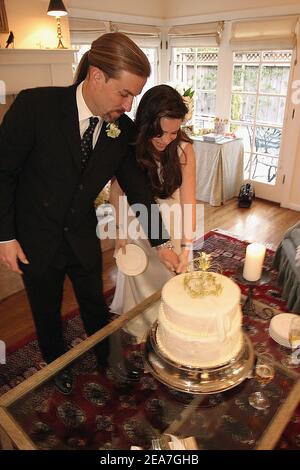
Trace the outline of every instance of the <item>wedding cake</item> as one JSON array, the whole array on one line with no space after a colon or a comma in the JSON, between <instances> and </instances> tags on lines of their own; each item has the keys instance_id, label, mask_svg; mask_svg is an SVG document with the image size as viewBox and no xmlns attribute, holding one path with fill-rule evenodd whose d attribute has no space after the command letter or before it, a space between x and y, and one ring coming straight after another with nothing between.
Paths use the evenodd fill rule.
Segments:
<instances>
[{"instance_id":1,"label":"wedding cake","mask_svg":"<svg viewBox=\"0 0 300 470\"><path fill-rule=\"evenodd\" d=\"M197 272L181 274L170 279L162 289L162 300L159 313L156 339L160 350L166 356L178 364L191 367L208 368L222 365L227 363L237 355L242 345L242 331L241 327L242 317L240 305L241 292L239 287L230 279L217 273Z\"/></svg>"}]
</instances>

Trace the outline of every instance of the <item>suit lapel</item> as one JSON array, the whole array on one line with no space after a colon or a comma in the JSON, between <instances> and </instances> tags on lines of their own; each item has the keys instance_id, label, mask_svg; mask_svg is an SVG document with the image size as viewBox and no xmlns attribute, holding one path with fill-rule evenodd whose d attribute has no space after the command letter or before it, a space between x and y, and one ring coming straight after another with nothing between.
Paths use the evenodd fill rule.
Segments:
<instances>
[{"instance_id":1,"label":"suit lapel","mask_svg":"<svg viewBox=\"0 0 300 470\"><path fill-rule=\"evenodd\" d=\"M74 164L79 171L81 168L81 143L79 127L79 122L77 106L76 99L76 86L73 85L67 89L67 93L64 101L62 104L62 129L72 155L73 160Z\"/></svg>"}]
</instances>

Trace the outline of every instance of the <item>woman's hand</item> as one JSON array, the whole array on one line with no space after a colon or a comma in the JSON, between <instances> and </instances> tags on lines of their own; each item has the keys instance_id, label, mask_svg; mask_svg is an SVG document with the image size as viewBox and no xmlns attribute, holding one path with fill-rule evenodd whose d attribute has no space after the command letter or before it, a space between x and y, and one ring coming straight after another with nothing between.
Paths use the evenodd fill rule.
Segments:
<instances>
[{"instance_id":1,"label":"woman's hand","mask_svg":"<svg viewBox=\"0 0 300 470\"><path fill-rule=\"evenodd\" d=\"M126 246L128 242L127 238L124 236L123 231L121 225L120 228L117 224L117 229L115 245L114 258L116 258L117 254L120 249L122 250L123 255L126 255Z\"/></svg>"},{"instance_id":2,"label":"woman's hand","mask_svg":"<svg viewBox=\"0 0 300 470\"><path fill-rule=\"evenodd\" d=\"M161 263L163 263L170 272L176 272L179 262L179 258L178 256L173 249L167 248L161 248L157 247L157 255Z\"/></svg>"},{"instance_id":3,"label":"woman's hand","mask_svg":"<svg viewBox=\"0 0 300 470\"><path fill-rule=\"evenodd\" d=\"M184 247L179 255L179 264L176 270L177 275L178 274L187 272L186 271L189 263L189 259L190 249Z\"/></svg>"},{"instance_id":4,"label":"woman's hand","mask_svg":"<svg viewBox=\"0 0 300 470\"><path fill-rule=\"evenodd\" d=\"M126 245L128 244L128 240L124 238L119 238L117 235L115 242L115 246L114 255L112 256L116 257L117 253L118 253L119 249L122 249L122 253L125 254L126 254Z\"/></svg>"}]
</instances>

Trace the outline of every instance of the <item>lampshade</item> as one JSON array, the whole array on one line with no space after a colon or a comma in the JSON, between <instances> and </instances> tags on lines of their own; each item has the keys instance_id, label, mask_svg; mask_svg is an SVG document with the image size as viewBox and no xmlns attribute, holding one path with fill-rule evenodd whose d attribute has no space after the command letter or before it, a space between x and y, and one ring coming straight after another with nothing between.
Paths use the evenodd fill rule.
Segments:
<instances>
[{"instance_id":1,"label":"lampshade","mask_svg":"<svg viewBox=\"0 0 300 470\"><path fill-rule=\"evenodd\" d=\"M59 17L67 15L68 13L62 1L63 0L50 0L49 6L48 9L47 14L51 16Z\"/></svg>"}]
</instances>

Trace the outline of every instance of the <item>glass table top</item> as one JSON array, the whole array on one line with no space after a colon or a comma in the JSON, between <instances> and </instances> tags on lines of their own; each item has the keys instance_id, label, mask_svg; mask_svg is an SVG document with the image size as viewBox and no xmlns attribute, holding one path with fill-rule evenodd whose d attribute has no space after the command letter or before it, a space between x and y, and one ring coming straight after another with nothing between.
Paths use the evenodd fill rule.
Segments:
<instances>
[{"instance_id":1,"label":"glass table top","mask_svg":"<svg viewBox=\"0 0 300 470\"><path fill-rule=\"evenodd\" d=\"M248 396L259 387L254 377L248 378L234 388L221 393L195 395L175 390L165 385L151 375L145 366L142 345L136 343L135 338L123 329L127 320L118 318L110 322L111 332L108 338L110 353L107 367L99 372L94 354L91 348L79 356L67 366L73 375L74 383L71 393L64 395L56 388L52 377L46 377L38 386L16 393L13 399L7 400L4 409L10 420L23 432L23 445L16 441L14 445L19 448L55 449L128 450L134 445L146 450L151 448L153 440L169 434L182 438L195 437L198 449L239 449L272 448L283 430L297 404L295 397L299 395L298 373L284 369L276 362L274 379L263 388L270 401L270 407L266 410L256 410L248 404ZM85 340L77 348L82 351ZM158 307L159 301L149 303ZM137 314L143 315L143 309ZM9 437L13 440L12 432ZM5 429L5 423L1 425Z\"/></svg>"}]
</instances>

